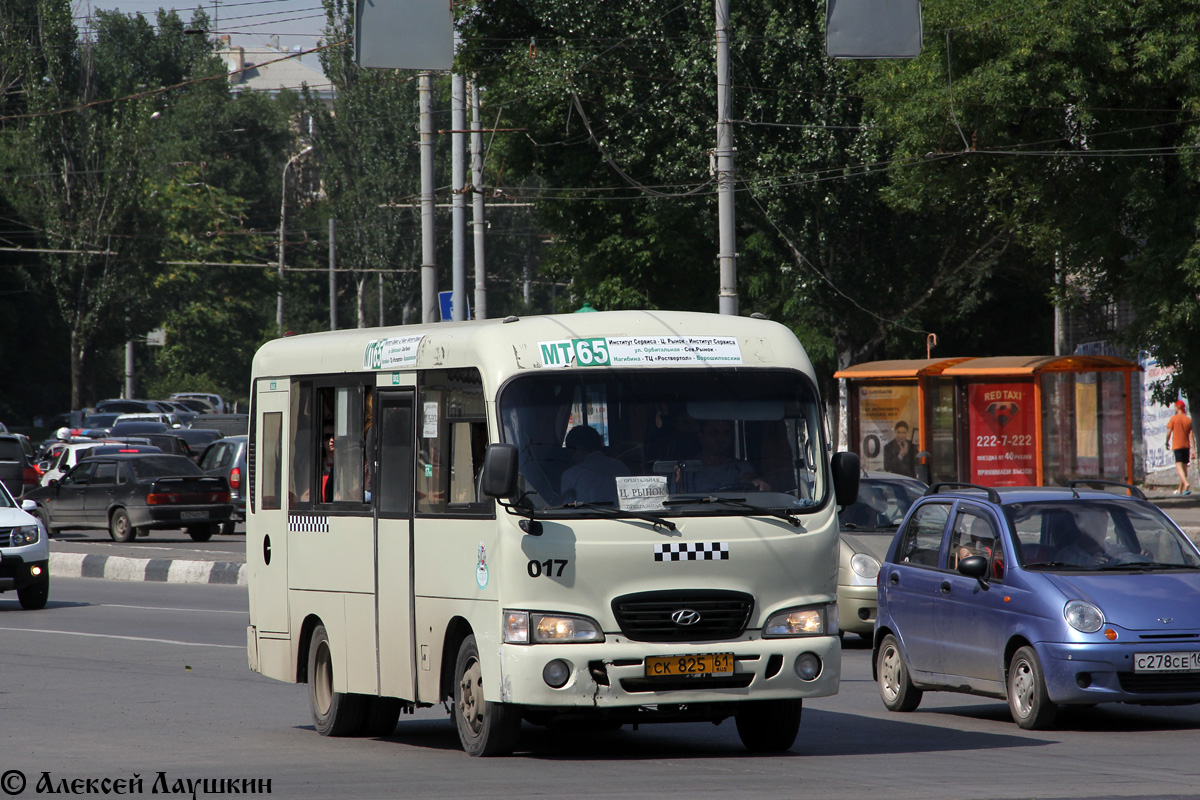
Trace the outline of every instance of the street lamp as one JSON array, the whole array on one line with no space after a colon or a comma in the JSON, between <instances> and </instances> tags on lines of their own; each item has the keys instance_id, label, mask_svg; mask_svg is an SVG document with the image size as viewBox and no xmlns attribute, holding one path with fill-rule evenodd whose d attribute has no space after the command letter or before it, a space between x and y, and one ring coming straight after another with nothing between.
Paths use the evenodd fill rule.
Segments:
<instances>
[{"instance_id":1,"label":"street lamp","mask_svg":"<svg viewBox=\"0 0 1200 800\"><path fill-rule=\"evenodd\" d=\"M288 168L297 160L313 149L311 145L306 147L289 159L283 168L281 182L281 205L278 250L278 272L279 284L277 298L277 321L278 335L282 337L284 332L283 314L284 296L285 246L286 204L286 182Z\"/></svg>"}]
</instances>

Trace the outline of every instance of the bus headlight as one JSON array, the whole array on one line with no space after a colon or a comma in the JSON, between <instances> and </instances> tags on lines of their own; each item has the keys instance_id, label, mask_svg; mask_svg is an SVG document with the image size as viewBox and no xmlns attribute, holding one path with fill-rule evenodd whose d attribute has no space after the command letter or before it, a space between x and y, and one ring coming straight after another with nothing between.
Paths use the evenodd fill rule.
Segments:
<instances>
[{"instance_id":1,"label":"bus headlight","mask_svg":"<svg viewBox=\"0 0 1200 800\"><path fill-rule=\"evenodd\" d=\"M523 644L550 643L590 643L603 642L605 638L597 622L589 618L575 615L508 610L504 611L504 643Z\"/></svg>"},{"instance_id":2,"label":"bus headlight","mask_svg":"<svg viewBox=\"0 0 1200 800\"><path fill-rule=\"evenodd\" d=\"M789 609L778 612L769 617L762 630L763 638L797 637L823 635L827 633L827 607L823 605Z\"/></svg>"}]
</instances>

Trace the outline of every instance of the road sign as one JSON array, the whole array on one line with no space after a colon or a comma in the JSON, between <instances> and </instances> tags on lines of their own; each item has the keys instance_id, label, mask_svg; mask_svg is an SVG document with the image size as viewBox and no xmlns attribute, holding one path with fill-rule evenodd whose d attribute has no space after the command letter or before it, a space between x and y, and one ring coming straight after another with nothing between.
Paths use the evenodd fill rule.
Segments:
<instances>
[{"instance_id":1,"label":"road sign","mask_svg":"<svg viewBox=\"0 0 1200 800\"><path fill-rule=\"evenodd\" d=\"M441 321L453 321L453 291L442 291L438 293L441 318ZM464 319L470 319L470 303L464 292L464 300L466 305Z\"/></svg>"}]
</instances>

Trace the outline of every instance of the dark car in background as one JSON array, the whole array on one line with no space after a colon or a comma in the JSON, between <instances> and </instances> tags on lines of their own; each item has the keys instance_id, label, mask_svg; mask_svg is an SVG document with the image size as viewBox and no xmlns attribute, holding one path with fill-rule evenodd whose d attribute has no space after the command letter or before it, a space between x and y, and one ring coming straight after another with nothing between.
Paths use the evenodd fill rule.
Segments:
<instances>
[{"instance_id":1,"label":"dark car in background","mask_svg":"<svg viewBox=\"0 0 1200 800\"><path fill-rule=\"evenodd\" d=\"M165 454L117 454L85 458L60 481L31 491L27 497L37 505L34 511L49 532L66 529L107 529L114 541L127 542L156 529L185 529L194 541L207 541L229 520L232 510L228 483L224 478L207 475L187 457Z\"/></svg>"},{"instance_id":2,"label":"dark car in background","mask_svg":"<svg viewBox=\"0 0 1200 800\"><path fill-rule=\"evenodd\" d=\"M232 534L237 521L244 521L246 512L246 498L248 477L246 460L248 436L230 436L211 443L199 459L199 467L208 474L225 478L229 485L234 510L230 521L222 525L221 533Z\"/></svg>"},{"instance_id":3,"label":"dark car in background","mask_svg":"<svg viewBox=\"0 0 1200 800\"><path fill-rule=\"evenodd\" d=\"M159 448L162 452L174 455L182 455L196 461L190 446L187 442L173 432L168 433L152 434L154 433L143 434L140 438L145 438L148 443Z\"/></svg>"},{"instance_id":4,"label":"dark car in background","mask_svg":"<svg viewBox=\"0 0 1200 800\"><path fill-rule=\"evenodd\" d=\"M133 420L114 424L110 430L110 434L115 437L132 436L142 436L146 434L169 432L175 430L169 425L163 422L144 420Z\"/></svg>"},{"instance_id":5,"label":"dark car in background","mask_svg":"<svg viewBox=\"0 0 1200 800\"><path fill-rule=\"evenodd\" d=\"M179 428L171 431L170 435L175 436L186 442L190 449L193 460L198 460L200 456L211 443L224 437L221 431L215 430L195 428Z\"/></svg>"},{"instance_id":6,"label":"dark car in background","mask_svg":"<svg viewBox=\"0 0 1200 800\"><path fill-rule=\"evenodd\" d=\"M247 435L249 430L249 418L247 414L231 413L227 414L207 414L196 417L190 423L191 428L217 430L226 436Z\"/></svg>"},{"instance_id":7,"label":"dark car in background","mask_svg":"<svg viewBox=\"0 0 1200 800\"><path fill-rule=\"evenodd\" d=\"M18 434L0 434L0 480L14 498L20 498L27 489L32 489L38 485L40 478L34 466L32 447L27 438Z\"/></svg>"}]
</instances>

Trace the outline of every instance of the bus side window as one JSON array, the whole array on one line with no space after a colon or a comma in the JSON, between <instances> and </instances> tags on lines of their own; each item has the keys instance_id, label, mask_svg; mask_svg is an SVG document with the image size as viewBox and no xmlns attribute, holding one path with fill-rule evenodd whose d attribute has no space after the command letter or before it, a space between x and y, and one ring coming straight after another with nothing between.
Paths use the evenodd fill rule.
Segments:
<instances>
[{"instance_id":1,"label":"bus side window","mask_svg":"<svg viewBox=\"0 0 1200 800\"><path fill-rule=\"evenodd\" d=\"M260 456L262 464L262 501L261 506L263 510L281 510L282 468L282 414L278 412L270 412L263 415L263 446Z\"/></svg>"},{"instance_id":2,"label":"bus side window","mask_svg":"<svg viewBox=\"0 0 1200 800\"><path fill-rule=\"evenodd\" d=\"M417 508L418 513L478 513L491 511L491 502L478 496L477 481L488 439L482 380L477 368L424 372L417 413L418 448L416 480Z\"/></svg>"},{"instance_id":3,"label":"bus side window","mask_svg":"<svg viewBox=\"0 0 1200 800\"><path fill-rule=\"evenodd\" d=\"M365 412L364 387L355 385L324 388L319 389L320 417L322 421L322 435L319 441L321 466L317 489L322 503L364 503L364 420ZM327 433L333 436L333 447L330 451Z\"/></svg>"},{"instance_id":4,"label":"bus side window","mask_svg":"<svg viewBox=\"0 0 1200 800\"><path fill-rule=\"evenodd\" d=\"M313 388L311 383L292 382L290 401L291 439L291 461L289 479L289 488L291 505L308 505L312 503L313 464L321 462L314 459L313 439L316 435L313 431Z\"/></svg>"}]
</instances>

